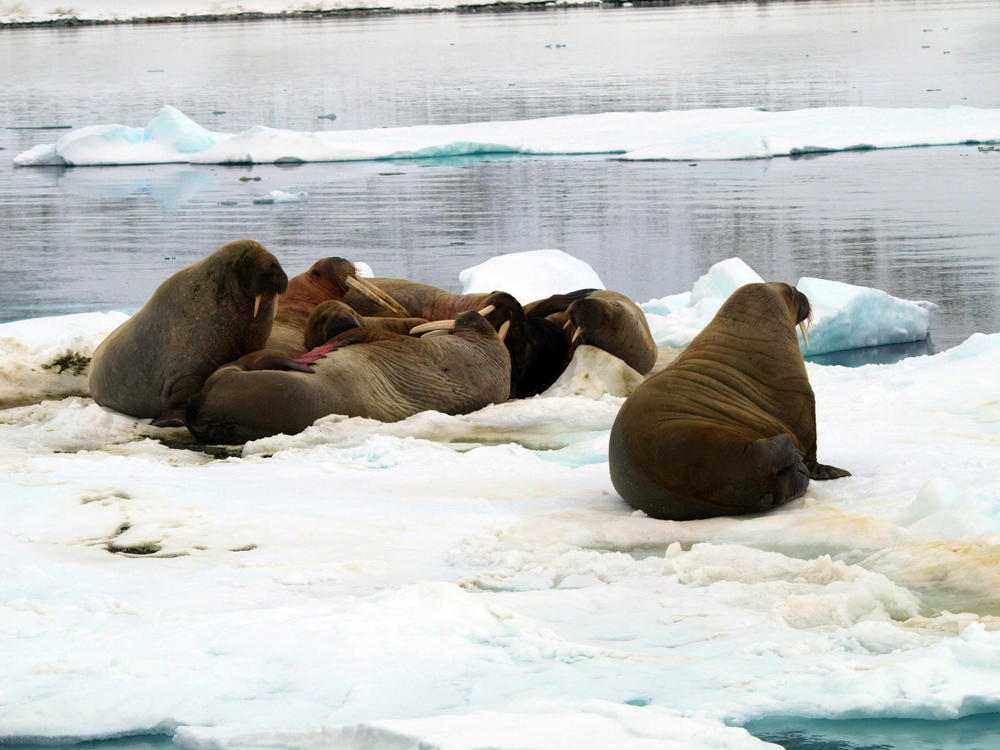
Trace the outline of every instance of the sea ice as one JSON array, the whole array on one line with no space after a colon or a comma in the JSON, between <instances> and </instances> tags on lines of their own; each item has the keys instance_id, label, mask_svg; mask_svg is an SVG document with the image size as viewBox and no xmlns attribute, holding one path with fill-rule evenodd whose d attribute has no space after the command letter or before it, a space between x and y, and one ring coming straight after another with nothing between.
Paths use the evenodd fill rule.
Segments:
<instances>
[{"instance_id":1,"label":"sea ice","mask_svg":"<svg viewBox=\"0 0 1000 750\"><path fill-rule=\"evenodd\" d=\"M253 200L253 204L272 204L295 203L307 202L308 198L308 192L294 192L294 193L277 190L273 190L265 195Z\"/></svg>"},{"instance_id":2,"label":"sea ice","mask_svg":"<svg viewBox=\"0 0 1000 750\"><path fill-rule=\"evenodd\" d=\"M499 290L507 291L524 304L554 295L587 288L605 289L604 284L590 265L558 249L547 249L494 256L479 265L460 271L459 278L463 285L463 293L487 293Z\"/></svg>"},{"instance_id":3,"label":"sea ice","mask_svg":"<svg viewBox=\"0 0 1000 750\"><path fill-rule=\"evenodd\" d=\"M53 144L42 144L16 156L13 163L18 167L54 165L76 166L157 163L233 164L348 161L440 157L498 153L537 155L612 154L627 160L757 159L809 152L939 145L1000 141L1000 119L996 111L961 107L942 109L887 109L864 107L823 108L771 113L750 108L729 108L559 116L531 120L419 126L348 131L293 132L256 125L238 134L211 133L168 104L144 129L119 125L96 125L69 132Z\"/></svg>"},{"instance_id":4,"label":"sea ice","mask_svg":"<svg viewBox=\"0 0 1000 750\"><path fill-rule=\"evenodd\" d=\"M804 497L770 513L681 523L660 521L633 512L615 493L607 469L607 436L623 398L603 392L627 385L627 373L604 365L574 368L571 384L588 371L609 384L583 396L577 386L455 417L427 412L393 424L331 416L302 432L206 453L181 429L160 430L74 397L0 410L0 733L5 738L85 739L157 731L190 748L349 748L362 746L533 749L584 747L767 748L735 725L767 716L948 718L1000 709L1000 619L996 614L1000 544L1000 412L996 375L1000 365L1000 334L978 335L941 354L857 369L806 365L816 395L819 459L852 470L853 477L811 485ZM19 361L37 369L67 348L85 357L120 315L92 314L1 325L2 380ZM646 304L652 317L668 318L715 303L754 273L734 258L710 270L691 293ZM895 328L894 301L867 291L835 288L829 299L858 315ZM46 391L31 382L14 388L18 401L39 401ZM826 316L817 313L813 337L820 338Z\"/></svg>"}]
</instances>

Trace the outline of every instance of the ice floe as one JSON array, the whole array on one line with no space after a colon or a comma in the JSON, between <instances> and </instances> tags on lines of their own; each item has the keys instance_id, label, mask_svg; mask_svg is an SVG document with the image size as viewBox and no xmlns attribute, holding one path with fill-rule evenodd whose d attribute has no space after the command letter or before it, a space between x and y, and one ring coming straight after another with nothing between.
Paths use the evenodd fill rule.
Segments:
<instances>
[{"instance_id":1,"label":"ice floe","mask_svg":"<svg viewBox=\"0 0 1000 750\"><path fill-rule=\"evenodd\" d=\"M235 164L406 159L504 153L534 155L612 154L624 160L760 159L805 153L975 143L1000 142L1000 111L962 107L935 109L897 109L862 107L842 107L776 112L747 108L728 108L561 116L530 120L339 131L298 132L255 126L236 134L212 133L175 108L167 104L145 128L114 124L95 125L71 131L53 144L40 144L14 158L14 166L95 166L164 163Z\"/></svg>"}]
</instances>

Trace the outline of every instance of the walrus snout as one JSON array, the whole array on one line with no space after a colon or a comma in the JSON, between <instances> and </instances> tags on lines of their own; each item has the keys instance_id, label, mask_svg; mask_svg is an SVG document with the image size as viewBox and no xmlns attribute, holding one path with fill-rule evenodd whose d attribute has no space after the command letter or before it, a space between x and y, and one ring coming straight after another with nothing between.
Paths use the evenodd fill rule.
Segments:
<instances>
[{"instance_id":1,"label":"walrus snout","mask_svg":"<svg viewBox=\"0 0 1000 750\"><path fill-rule=\"evenodd\" d=\"M517 299L507 292L495 291L487 297L483 304L483 309L491 305L495 308L484 316L497 331L505 323L509 323L508 328L517 329L525 318L524 309Z\"/></svg>"},{"instance_id":2,"label":"walrus snout","mask_svg":"<svg viewBox=\"0 0 1000 750\"><path fill-rule=\"evenodd\" d=\"M455 319L455 323L452 332L459 332L463 330L473 330L485 336L492 336L497 335L497 330L489 321L489 314L485 317L476 311L467 311L458 314Z\"/></svg>"},{"instance_id":3,"label":"walrus snout","mask_svg":"<svg viewBox=\"0 0 1000 750\"><path fill-rule=\"evenodd\" d=\"M288 278L276 257L258 243L251 241L245 241L249 243L247 248L242 254L238 263L238 274L241 286L250 297L258 300L257 306L261 300L269 301L276 295L285 293L288 286Z\"/></svg>"}]
</instances>

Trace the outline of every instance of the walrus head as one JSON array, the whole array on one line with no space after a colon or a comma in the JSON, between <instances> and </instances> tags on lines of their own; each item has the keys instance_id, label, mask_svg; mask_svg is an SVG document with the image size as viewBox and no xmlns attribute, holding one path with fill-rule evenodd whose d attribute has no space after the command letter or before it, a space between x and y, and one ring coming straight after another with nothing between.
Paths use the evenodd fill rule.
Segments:
<instances>
[{"instance_id":1,"label":"walrus head","mask_svg":"<svg viewBox=\"0 0 1000 750\"><path fill-rule=\"evenodd\" d=\"M323 289L324 295L327 299L340 300L347 292L350 287L387 310L405 316L407 311L388 294L369 282L359 277L355 265L344 258L333 256L316 261L305 274L309 282Z\"/></svg>"},{"instance_id":2,"label":"walrus head","mask_svg":"<svg viewBox=\"0 0 1000 750\"><path fill-rule=\"evenodd\" d=\"M807 297L791 285L781 282L769 282L747 284L737 289L725 302L717 315L726 318L732 317L736 320L755 327L760 325L769 326L775 319L786 318L794 329L796 325L801 329L807 349L809 345L806 323L811 319L811 306Z\"/></svg>"},{"instance_id":3,"label":"walrus head","mask_svg":"<svg viewBox=\"0 0 1000 750\"><path fill-rule=\"evenodd\" d=\"M779 282L772 282L768 285L774 285L788 301L788 305L793 324L798 325L802 333L806 348L809 348L809 341L807 331L807 325L811 320L812 312L810 303L807 297L793 286Z\"/></svg>"},{"instance_id":4,"label":"walrus head","mask_svg":"<svg viewBox=\"0 0 1000 750\"><path fill-rule=\"evenodd\" d=\"M240 240L230 244L237 252L235 261L237 277L241 288L250 298L254 299L254 316L256 317L261 301L268 302L276 295L284 293L288 285L288 279L275 256L258 243L251 240Z\"/></svg>"},{"instance_id":5,"label":"walrus head","mask_svg":"<svg viewBox=\"0 0 1000 750\"><path fill-rule=\"evenodd\" d=\"M504 335L500 337L506 340L507 331L516 331L525 318L524 310L518 300L510 294L502 291L494 291L483 302L484 309L491 308L488 312L479 311L498 333L504 327Z\"/></svg>"},{"instance_id":6,"label":"walrus head","mask_svg":"<svg viewBox=\"0 0 1000 750\"><path fill-rule=\"evenodd\" d=\"M308 351L320 346L339 334L361 325L360 317L348 304L335 300L329 300L317 306L310 315L306 324L304 339L304 344Z\"/></svg>"}]
</instances>

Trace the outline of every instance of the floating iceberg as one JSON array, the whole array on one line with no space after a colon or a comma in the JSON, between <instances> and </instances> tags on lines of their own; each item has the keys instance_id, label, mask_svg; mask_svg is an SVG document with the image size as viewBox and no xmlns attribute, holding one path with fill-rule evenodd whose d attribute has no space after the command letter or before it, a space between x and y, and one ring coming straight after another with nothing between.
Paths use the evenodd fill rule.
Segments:
<instances>
[{"instance_id":1,"label":"floating iceberg","mask_svg":"<svg viewBox=\"0 0 1000 750\"><path fill-rule=\"evenodd\" d=\"M874 346L926 340L930 329L929 313L937 306L932 303L902 300L879 290L826 280L803 278L795 286L809 298L812 309L812 318L808 329L810 345L807 349L799 333L803 353L810 355ZM640 305L647 317L654 339L660 347L684 348L708 324L731 293L744 284L762 282L761 277L737 257L716 264L695 282L692 291L649 301Z\"/></svg>"},{"instance_id":2,"label":"floating iceberg","mask_svg":"<svg viewBox=\"0 0 1000 750\"><path fill-rule=\"evenodd\" d=\"M424 158L503 153L537 155L608 154L631 160L756 159L815 152L973 143L1000 142L1000 111L960 107L944 109L897 109L846 107L776 112L740 108L576 115L527 120L345 131L299 132L256 126L237 134L211 133L171 106L167 105L144 129L117 125L97 125L70 132L55 143L40 145L15 157L14 166L91 166L150 163L249 164L253 163L318 162Z\"/></svg>"}]
</instances>

